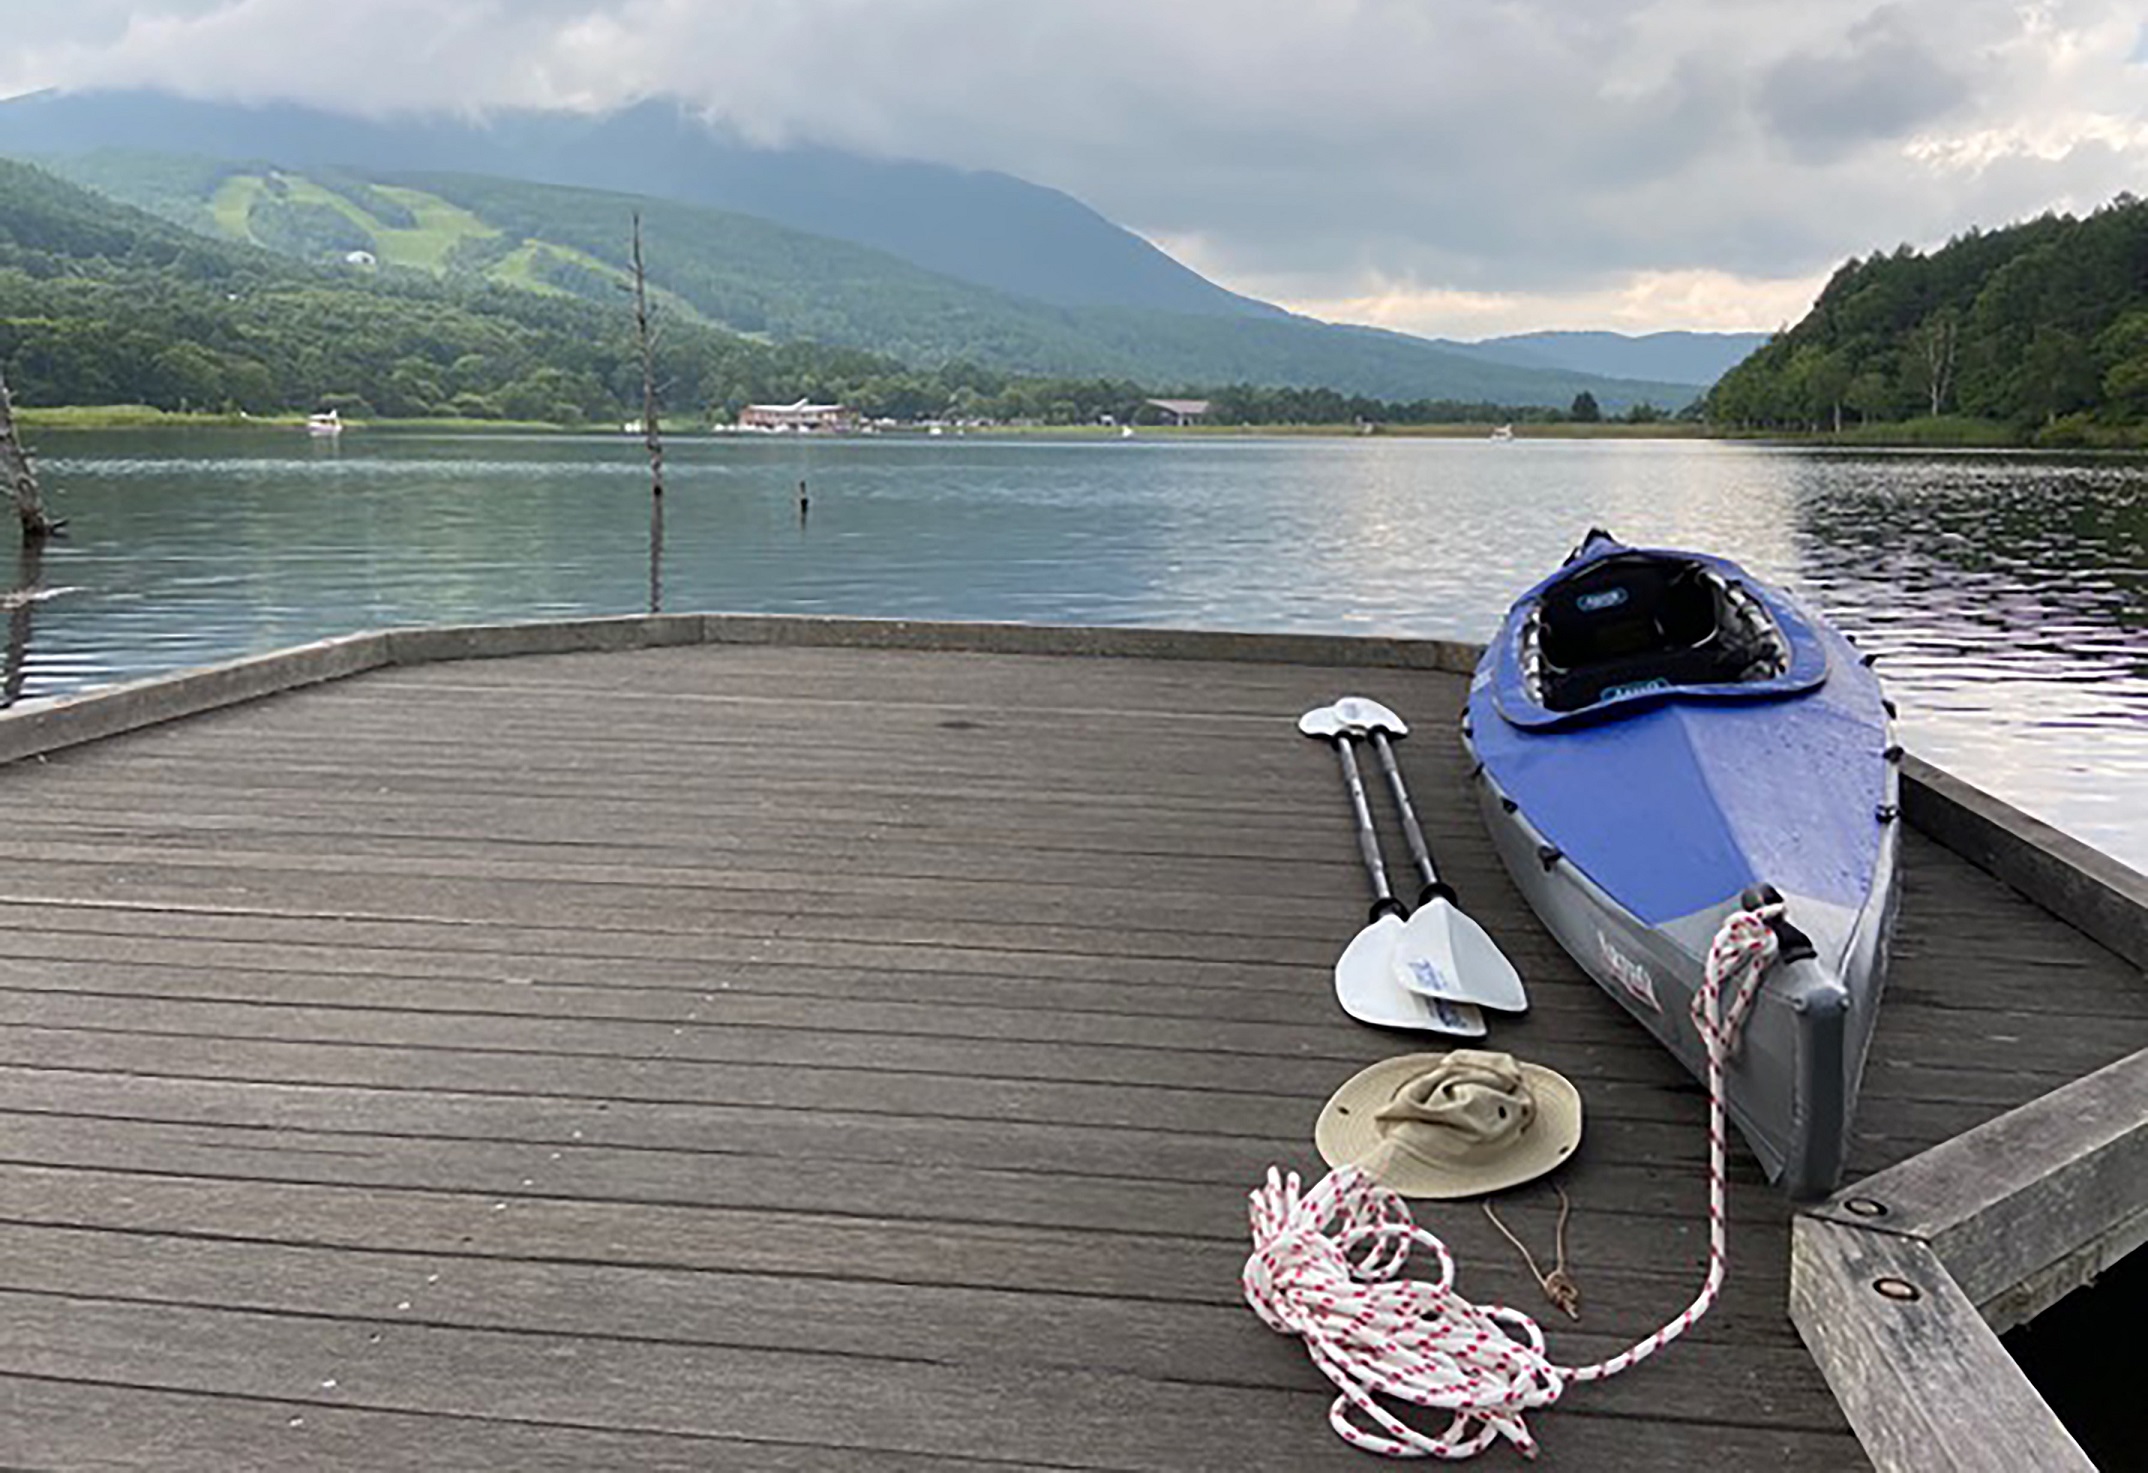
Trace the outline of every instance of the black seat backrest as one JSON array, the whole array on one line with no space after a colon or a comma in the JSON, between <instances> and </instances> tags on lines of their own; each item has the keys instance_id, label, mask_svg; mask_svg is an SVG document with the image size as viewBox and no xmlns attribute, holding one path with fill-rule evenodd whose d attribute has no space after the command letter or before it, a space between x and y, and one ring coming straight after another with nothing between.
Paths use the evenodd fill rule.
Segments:
<instances>
[{"instance_id":1,"label":"black seat backrest","mask_svg":"<svg viewBox=\"0 0 2148 1473\"><path fill-rule=\"evenodd\" d=\"M1647 555L1617 553L1547 591L1540 605L1539 647L1546 660L1561 669L1575 669L1612 660L1621 660L1664 645L1665 633L1660 620L1674 600L1673 586L1677 567Z\"/></svg>"}]
</instances>

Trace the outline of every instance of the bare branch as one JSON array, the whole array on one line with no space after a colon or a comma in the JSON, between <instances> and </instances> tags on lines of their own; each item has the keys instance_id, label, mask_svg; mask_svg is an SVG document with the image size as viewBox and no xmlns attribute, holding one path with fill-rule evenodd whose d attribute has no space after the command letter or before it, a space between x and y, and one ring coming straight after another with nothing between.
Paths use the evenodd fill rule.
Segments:
<instances>
[{"instance_id":1,"label":"bare branch","mask_svg":"<svg viewBox=\"0 0 2148 1473\"><path fill-rule=\"evenodd\" d=\"M659 419L659 396L655 373L654 344L650 305L647 293L641 217L638 211L633 214L632 243L633 293L643 381L643 432L650 459L652 478L649 583L649 610L652 615L661 611L661 575L663 532L663 451Z\"/></svg>"}]
</instances>

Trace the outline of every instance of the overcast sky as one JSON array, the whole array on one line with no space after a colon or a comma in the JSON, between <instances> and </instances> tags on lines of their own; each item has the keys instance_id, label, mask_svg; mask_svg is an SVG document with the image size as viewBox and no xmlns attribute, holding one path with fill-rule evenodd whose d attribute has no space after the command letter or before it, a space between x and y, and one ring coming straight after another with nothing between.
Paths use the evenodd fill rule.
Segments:
<instances>
[{"instance_id":1,"label":"overcast sky","mask_svg":"<svg viewBox=\"0 0 2148 1473\"><path fill-rule=\"evenodd\" d=\"M541 105L598 108L673 93L769 142L796 140L1006 172L1068 191L1231 288L1331 319L1465 338L1543 327L1768 329L1796 319L1842 258L2056 209L2089 210L2124 188L2148 195L2148 11L2094 1L1895 0L1034 0L0 0L0 95L46 86L153 85L216 98L295 100L363 111Z\"/></svg>"}]
</instances>

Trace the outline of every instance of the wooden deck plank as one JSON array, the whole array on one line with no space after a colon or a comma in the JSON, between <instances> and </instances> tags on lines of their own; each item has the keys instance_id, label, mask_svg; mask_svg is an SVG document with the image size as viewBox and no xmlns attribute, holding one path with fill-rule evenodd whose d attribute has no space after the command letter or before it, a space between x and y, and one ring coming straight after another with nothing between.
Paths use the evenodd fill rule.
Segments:
<instances>
[{"instance_id":1,"label":"wooden deck plank","mask_svg":"<svg viewBox=\"0 0 2148 1473\"><path fill-rule=\"evenodd\" d=\"M13 1374L83 1380L92 1371L127 1385L275 1400L739 1440L1003 1459L1029 1465L1159 1470L1209 1466L1265 1470L1360 1466L1360 1458L1327 1433L1322 1393L1131 1375L1117 1370L965 1362L954 1366L873 1352L869 1329L854 1352L839 1355L443 1327L0 1293L0 1351ZM1618 1457L1637 1443L1657 1466L1692 1468L1774 1453L1790 1467L1822 1468L1849 1440L1841 1433L1709 1421L1709 1460L1694 1456L1691 1418L1624 1418L1596 1410L1571 1410L1544 1433L1565 1458ZM1256 1323L1240 1348L1247 1357L1286 1349ZM159 1350L183 1335L191 1353L179 1360Z\"/></svg>"},{"instance_id":2,"label":"wooden deck plank","mask_svg":"<svg viewBox=\"0 0 2148 1473\"><path fill-rule=\"evenodd\" d=\"M1455 675L1302 666L730 646L395 668L0 768L13 823L0 850L0 1462L353 1465L401 1447L467 1466L1313 1468L1361 1463L1325 1430L1326 1391L1295 1344L1267 1332L1237 1299L1245 1195L1271 1160L1309 1170L1312 1114L1356 1067L1421 1042L1356 1028L1333 1008L1328 971L1365 903L1332 759L1291 729L1297 712L1355 688L1403 710L1420 730L1400 751L1443 868L1529 976L1536 1009L1495 1039L1581 1084L1591 1126L1568 1176L1585 1323L1546 1325L1576 1359L1610 1352L1683 1306L1703 1261L1701 1098L1693 1085L1526 917L1467 802ZM2132 968L1913 834L1903 931L1858 1129L1858 1168L1886 1165L2148 1041L2148 988ZM1742 1152L1734 1170L1732 1279L1716 1316L1653 1363L1531 1420L1553 1465L1857 1467L1862 1457L1785 1318L1788 1213ZM1474 1210L1426 1209L1463 1260L1463 1289L1541 1308L1513 1253ZM1526 1232L1552 1216L1542 1184L1509 1204Z\"/></svg>"},{"instance_id":3,"label":"wooden deck plank","mask_svg":"<svg viewBox=\"0 0 2148 1473\"><path fill-rule=\"evenodd\" d=\"M276 1401L215 1393L186 1393L102 1382L0 1375L0 1419L8 1458L22 1468L140 1467L222 1473L235 1468L377 1469L388 1468L510 1468L537 1473L577 1473L604 1468L705 1473L709 1468L748 1467L773 1473L931 1473L952 1467L967 1473L1017 1473L1022 1465L988 1460L718 1439L667 1433L605 1431L553 1422L516 1422L488 1416L460 1417L351 1409L313 1399Z\"/></svg>"},{"instance_id":4,"label":"wooden deck plank","mask_svg":"<svg viewBox=\"0 0 2148 1473\"><path fill-rule=\"evenodd\" d=\"M1113 1298L1072 1292L1064 1286L986 1288L519 1259L466 1253L447 1255L0 1224L0 1292L38 1293L111 1303L236 1309L269 1314L481 1331L510 1331L622 1341L883 1357L950 1365L973 1361L1088 1371L1105 1365L1127 1374L1209 1385L1304 1391L1301 1357L1289 1344L1249 1332L1236 1303ZM1723 1322L1695 1334L1718 1365L1705 1404L1687 1406L1687 1414L1761 1425L1831 1430L1838 1422L1832 1399L1796 1372L1803 1351L1787 1327L1760 1323L1752 1307L1726 1306ZM1628 1344L1611 1327L1659 1313L1676 1290L1659 1281L1600 1274L1589 1312L1600 1328L1555 1326L1558 1349L1578 1358L1608 1354ZM1627 1416L1646 1411L1646 1383L1628 1383L1614 1398L1608 1384L1591 1409ZM1501 1276L1476 1276L1474 1291L1487 1295L1524 1280L1518 1266ZM860 1327L904 1324L902 1341L860 1343Z\"/></svg>"}]
</instances>

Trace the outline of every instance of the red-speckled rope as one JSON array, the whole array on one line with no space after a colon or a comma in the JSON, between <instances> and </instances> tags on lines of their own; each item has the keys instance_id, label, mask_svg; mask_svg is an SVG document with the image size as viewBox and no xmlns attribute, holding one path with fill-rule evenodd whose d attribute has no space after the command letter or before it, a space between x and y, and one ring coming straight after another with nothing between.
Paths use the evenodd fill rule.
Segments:
<instances>
[{"instance_id":1,"label":"red-speckled rope","mask_svg":"<svg viewBox=\"0 0 2148 1473\"><path fill-rule=\"evenodd\" d=\"M1542 1330L1527 1313L1502 1305L1477 1306L1453 1290L1454 1259L1440 1238L1413 1223L1404 1199L1353 1168L1336 1170L1305 1191L1297 1174L1269 1170L1265 1187L1249 1196L1253 1249L1241 1277L1246 1299L1270 1328L1304 1337L1312 1360L1340 1392L1329 1413L1333 1430L1356 1447L1394 1457L1467 1458L1505 1437L1528 1457L1537 1451L1523 1413L1556 1402L1568 1384L1615 1376L1683 1334L1706 1313L1719 1292L1725 1272L1725 1118L1722 1071L1777 944L1767 920L1782 910L1779 905L1730 914L1714 939L1692 1011L1708 1053L1710 1246L1706 1281L1690 1306L1658 1330L1609 1360L1568 1368L1549 1360ZM1449 1425L1436 1436L1416 1430L1379 1402L1379 1397L1451 1413ZM1431 1250L1440 1265L1435 1279L1400 1278L1412 1244ZM1728 1010L1718 1012L1722 991L1735 980Z\"/></svg>"}]
</instances>

